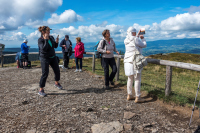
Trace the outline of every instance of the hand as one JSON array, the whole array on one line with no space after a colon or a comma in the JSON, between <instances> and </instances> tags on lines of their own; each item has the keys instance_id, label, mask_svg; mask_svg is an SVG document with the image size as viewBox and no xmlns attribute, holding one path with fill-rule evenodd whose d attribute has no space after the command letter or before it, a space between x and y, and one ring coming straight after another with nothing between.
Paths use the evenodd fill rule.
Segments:
<instances>
[{"instance_id":1,"label":"hand","mask_svg":"<svg viewBox=\"0 0 200 133\"><path fill-rule=\"evenodd\" d=\"M110 51L106 51L107 55L108 54L112 53Z\"/></svg>"},{"instance_id":2,"label":"hand","mask_svg":"<svg viewBox=\"0 0 200 133\"><path fill-rule=\"evenodd\" d=\"M45 33L43 36L44 39L49 39L49 33Z\"/></svg>"},{"instance_id":3,"label":"hand","mask_svg":"<svg viewBox=\"0 0 200 133\"><path fill-rule=\"evenodd\" d=\"M119 55L119 54L118 50L116 53Z\"/></svg>"},{"instance_id":4,"label":"hand","mask_svg":"<svg viewBox=\"0 0 200 133\"><path fill-rule=\"evenodd\" d=\"M137 35L138 38L141 31L140 29Z\"/></svg>"},{"instance_id":5,"label":"hand","mask_svg":"<svg viewBox=\"0 0 200 133\"><path fill-rule=\"evenodd\" d=\"M59 42L59 38L57 36L56 41L57 44Z\"/></svg>"},{"instance_id":6,"label":"hand","mask_svg":"<svg viewBox=\"0 0 200 133\"><path fill-rule=\"evenodd\" d=\"M62 45L62 47L66 47L66 45Z\"/></svg>"},{"instance_id":7,"label":"hand","mask_svg":"<svg viewBox=\"0 0 200 133\"><path fill-rule=\"evenodd\" d=\"M141 37L139 38L144 39L144 36L142 35L139 36Z\"/></svg>"}]
</instances>

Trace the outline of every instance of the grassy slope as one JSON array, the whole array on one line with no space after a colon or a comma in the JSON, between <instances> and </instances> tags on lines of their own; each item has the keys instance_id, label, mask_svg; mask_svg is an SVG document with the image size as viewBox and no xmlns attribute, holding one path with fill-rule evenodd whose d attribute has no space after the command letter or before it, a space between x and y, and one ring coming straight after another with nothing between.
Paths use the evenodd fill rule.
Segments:
<instances>
[{"instance_id":1,"label":"grassy slope","mask_svg":"<svg viewBox=\"0 0 200 133\"><path fill-rule=\"evenodd\" d=\"M157 96L159 99L163 99L164 101L174 103L178 105L189 105L193 104L197 89L199 78L199 72L184 69L176 68L173 67L172 78L172 92L170 96L166 97L164 96L165 84L166 66L162 66L153 64L149 64L143 69L142 76L142 83L141 88L143 91L147 91L149 94ZM177 53L170 53L172 54L164 55L153 55L149 57L157 59L176 61L195 64L199 64L200 66L200 55L193 54ZM126 85L127 78L124 74L124 70L123 61L121 61L120 68L120 74L119 81L121 85ZM85 69L89 71L92 71L92 59L84 59L83 62L83 69ZM103 75L104 73L102 68L101 68L99 59L96 59L96 69L95 73L99 75ZM32 64L34 66L40 66L40 62L38 61L33 61ZM75 66L74 60L70 60L70 67ZM14 64L6 64L3 66L17 66Z\"/></svg>"}]
</instances>

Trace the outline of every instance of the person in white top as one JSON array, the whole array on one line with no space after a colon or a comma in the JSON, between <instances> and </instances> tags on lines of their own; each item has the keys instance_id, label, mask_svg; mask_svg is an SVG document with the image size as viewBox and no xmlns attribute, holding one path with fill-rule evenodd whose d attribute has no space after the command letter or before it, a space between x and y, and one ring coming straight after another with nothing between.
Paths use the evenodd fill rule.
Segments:
<instances>
[{"instance_id":1,"label":"person in white top","mask_svg":"<svg viewBox=\"0 0 200 133\"><path fill-rule=\"evenodd\" d=\"M132 27L129 27L127 31L127 35L125 40L124 41L125 46L126 50L124 58L124 65L125 75L128 76L127 87L127 94L128 92L127 100L133 100L135 99L135 103L137 103L144 102L145 100L141 98L140 88L141 86L141 77L142 69L138 70L134 69L133 60L135 51L138 50L142 55L142 48L145 48L147 44L146 45L146 40L145 40L143 35L138 35L140 34L140 30L137 35L136 37L136 29ZM135 81L134 85L136 98L133 97L132 91L133 81L133 80Z\"/></svg>"}]
</instances>

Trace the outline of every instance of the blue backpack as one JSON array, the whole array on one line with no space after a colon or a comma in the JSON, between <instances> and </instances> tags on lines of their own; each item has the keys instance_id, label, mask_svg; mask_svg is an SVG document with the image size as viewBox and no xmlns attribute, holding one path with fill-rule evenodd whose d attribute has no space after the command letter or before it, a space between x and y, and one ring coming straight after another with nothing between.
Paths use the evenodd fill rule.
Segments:
<instances>
[{"instance_id":1,"label":"blue backpack","mask_svg":"<svg viewBox=\"0 0 200 133\"><path fill-rule=\"evenodd\" d=\"M98 46L100 41L98 41L94 47L93 50L94 50L95 58L102 58L102 53L97 50ZM103 44L103 46L102 48L103 50L106 44L106 41L104 39Z\"/></svg>"}]
</instances>

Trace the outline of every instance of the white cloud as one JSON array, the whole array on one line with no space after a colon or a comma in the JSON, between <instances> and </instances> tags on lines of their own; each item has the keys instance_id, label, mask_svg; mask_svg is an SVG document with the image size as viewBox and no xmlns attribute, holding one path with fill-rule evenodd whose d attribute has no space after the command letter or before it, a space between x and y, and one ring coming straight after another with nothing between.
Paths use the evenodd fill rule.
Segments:
<instances>
[{"instance_id":1,"label":"white cloud","mask_svg":"<svg viewBox=\"0 0 200 133\"><path fill-rule=\"evenodd\" d=\"M79 16L81 15L76 14L76 12L70 9L69 10L65 10L61 15L59 15L55 13L54 13L50 16L52 17L47 20L47 21L49 24L53 24L66 23L70 23L79 21L83 21L83 17Z\"/></svg>"},{"instance_id":2,"label":"white cloud","mask_svg":"<svg viewBox=\"0 0 200 133\"><path fill-rule=\"evenodd\" d=\"M191 13L177 14L175 17L171 17L165 20L161 21L161 23L160 24L154 23L153 28L152 26L152 31L154 27L156 31L157 30L159 29L164 30L172 30L176 31L181 30L200 30L200 13L198 12L197 12L195 13L189 14Z\"/></svg>"},{"instance_id":3,"label":"white cloud","mask_svg":"<svg viewBox=\"0 0 200 133\"><path fill-rule=\"evenodd\" d=\"M24 26L26 23L27 22L29 23L41 20L43 20L45 13L48 12L53 13L58 7L62 5L62 0L20 0L1 0L0 9L0 15L1 13L0 22L0 27L4 27L4 29L0 29L0 32L19 29L18 28L21 26Z\"/></svg>"},{"instance_id":4,"label":"white cloud","mask_svg":"<svg viewBox=\"0 0 200 133\"><path fill-rule=\"evenodd\" d=\"M180 38L185 38L186 36L186 34L180 34L182 35L178 35L175 37Z\"/></svg>"}]
</instances>

